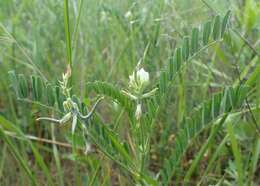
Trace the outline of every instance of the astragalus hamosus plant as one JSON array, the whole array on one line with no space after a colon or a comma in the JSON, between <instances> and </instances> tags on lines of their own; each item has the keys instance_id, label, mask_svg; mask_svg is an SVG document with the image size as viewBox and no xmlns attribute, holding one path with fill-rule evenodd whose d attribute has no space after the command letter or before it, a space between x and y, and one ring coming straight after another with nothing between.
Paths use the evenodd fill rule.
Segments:
<instances>
[{"instance_id":1,"label":"astragalus hamosus plant","mask_svg":"<svg viewBox=\"0 0 260 186\"><path fill-rule=\"evenodd\" d=\"M213 21L208 21L199 28L196 27L192 29L190 35L184 36L182 42L177 44L171 56L165 59L163 68L158 72L148 72L146 64L138 64L127 79L126 87L118 87L114 83L110 83L98 81L86 83L86 100L89 100L90 95L101 96L94 104L91 110L87 113L83 114L80 104L71 95L71 87L67 86L71 75L70 70L65 73L58 87L52 85L38 77L32 77L30 86L25 76L21 75L17 78L14 73L10 73L13 81L13 86L20 100L21 99L32 99L36 102L46 103L48 107L58 109L62 114L62 119L55 119L52 117L41 117L36 120L43 121L61 124L72 122L71 131L73 135L77 134L77 128L84 128L85 134L83 138L84 140L87 136L99 151L97 152L104 155L95 157L101 161L105 161L104 156L108 158L123 172L122 175L131 183L139 185L169 185L177 179L183 179L187 182L191 180L191 176L203 156L206 152L208 143L212 141L225 122L231 111L241 107L247 95L244 86L236 85L225 89L213 95L211 99L202 104L194 110L191 115L183 117L180 121L180 126L176 127L169 126L163 129L163 136L158 136L157 123L160 112L164 112L164 103L167 102L170 90L184 68L193 62L194 58L203 51L207 50L211 46L222 41L227 29L230 11L223 17L216 15ZM187 173L183 172L183 168L182 160L189 146L203 129L213 126L209 139L205 144L196 158L192 163L186 165ZM98 104L105 96L107 104L116 102L120 107L120 112L117 117L112 117L113 109L107 109L110 114L108 118L109 122L102 115L103 108L99 110L96 115L94 112ZM156 139L160 144L167 145L170 135L173 143L161 152L157 152L158 148ZM250 87L254 79L251 79L246 82L247 88ZM122 132L117 129L120 123L124 124ZM125 19L134 17L136 15L127 15ZM153 169L150 167L156 163L157 167ZM32 94L27 93L32 86ZM158 74L158 77L154 77L150 74ZM162 158L155 155L162 153ZM43 92L47 92L45 98ZM80 100L81 104L85 100Z\"/></svg>"}]
</instances>

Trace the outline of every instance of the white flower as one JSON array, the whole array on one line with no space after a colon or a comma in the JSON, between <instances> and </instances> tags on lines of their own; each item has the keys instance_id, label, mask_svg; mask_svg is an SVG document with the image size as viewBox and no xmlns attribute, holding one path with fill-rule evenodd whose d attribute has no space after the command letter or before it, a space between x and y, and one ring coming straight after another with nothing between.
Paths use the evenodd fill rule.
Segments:
<instances>
[{"instance_id":1,"label":"white flower","mask_svg":"<svg viewBox=\"0 0 260 186\"><path fill-rule=\"evenodd\" d=\"M108 16L106 12L105 11L101 11L100 14L100 21L103 22L107 22L108 20Z\"/></svg>"},{"instance_id":2,"label":"white flower","mask_svg":"<svg viewBox=\"0 0 260 186\"><path fill-rule=\"evenodd\" d=\"M136 108L135 116L138 121L141 117L142 113L142 111L141 104L138 104Z\"/></svg>"},{"instance_id":3,"label":"white flower","mask_svg":"<svg viewBox=\"0 0 260 186\"><path fill-rule=\"evenodd\" d=\"M147 84L149 81L149 73L147 72L142 68L141 69L137 71L137 78L141 84Z\"/></svg>"},{"instance_id":4,"label":"white flower","mask_svg":"<svg viewBox=\"0 0 260 186\"><path fill-rule=\"evenodd\" d=\"M131 11L127 11L124 16L125 16L126 20L127 19L132 17L132 12Z\"/></svg>"},{"instance_id":5,"label":"white flower","mask_svg":"<svg viewBox=\"0 0 260 186\"><path fill-rule=\"evenodd\" d=\"M140 69L135 72L133 72L133 74L129 76L129 86L135 90L135 91L140 92L140 91L142 92L145 87L149 82L149 73L147 72L142 68Z\"/></svg>"}]
</instances>

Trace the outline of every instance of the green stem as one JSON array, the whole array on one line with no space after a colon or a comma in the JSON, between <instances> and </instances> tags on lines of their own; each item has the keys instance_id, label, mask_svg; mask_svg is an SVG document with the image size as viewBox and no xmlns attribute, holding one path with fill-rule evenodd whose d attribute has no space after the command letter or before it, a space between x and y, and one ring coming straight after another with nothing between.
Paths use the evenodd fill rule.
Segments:
<instances>
[{"instance_id":1,"label":"green stem","mask_svg":"<svg viewBox=\"0 0 260 186\"><path fill-rule=\"evenodd\" d=\"M71 70L71 76L69 84L70 87L72 84L72 79L73 75L72 77L73 72L72 67L72 57L71 40L70 28L69 19L69 11L68 0L64 0L64 26L66 38L66 46L67 60L69 64L69 66Z\"/></svg>"},{"instance_id":2,"label":"green stem","mask_svg":"<svg viewBox=\"0 0 260 186\"><path fill-rule=\"evenodd\" d=\"M139 122L140 130L141 145L142 148L141 153L141 163L140 172L143 172L144 171L145 159L145 150L146 152L145 147L144 132L144 128L142 124Z\"/></svg>"}]
</instances>

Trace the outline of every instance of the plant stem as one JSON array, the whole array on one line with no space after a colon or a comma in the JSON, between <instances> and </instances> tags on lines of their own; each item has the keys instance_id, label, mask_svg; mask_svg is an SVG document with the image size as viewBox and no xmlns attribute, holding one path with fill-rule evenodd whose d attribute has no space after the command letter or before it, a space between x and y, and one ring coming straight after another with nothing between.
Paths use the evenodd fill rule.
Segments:
<instances>
[{"instance_id":1,"label":"plant stem","mask_svg":"<svg viewBox=\"0 0 260 186\"><path fill-rule=\"evenodd\" d=\"M73 72L72 63L72 57L71 40L70 28L69 19L69 11L68 0L64 0L64 26L66 38L66 49L67 59L71 72L71 77L69 83L70 88L72 84L72 79L73 75L72 77Z\"/></svg>"}]
</instances>

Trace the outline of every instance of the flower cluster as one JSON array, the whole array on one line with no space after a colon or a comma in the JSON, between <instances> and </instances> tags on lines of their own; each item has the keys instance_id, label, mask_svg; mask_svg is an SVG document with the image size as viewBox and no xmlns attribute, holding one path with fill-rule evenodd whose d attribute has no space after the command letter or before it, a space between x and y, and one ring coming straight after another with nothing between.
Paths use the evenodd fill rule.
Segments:
<instances>
[{"instance_id":1,"label":"flower cluster","mask_svg":"<svg viewBox=\"0 0 260 186\"><path fill-rule=\"evenodd\" d=\"M132 75L129 76L129 87L137 93L142 93L143 91L149 83L149 73L147 72L142 68L140 70L136 71L134 71Z\"/></svg>"},{"instance_id":2,"label":"flower cluster","mask_svg":"<svg viewBox=\"0 0 260 186\"><path fill-rule=\"evenodd\" d=\"M149 84L149 73L142 68L138 69L138 67L129 77L129 86L130 90L128 91L122 90L123 93L135 101L136 101L137 105L135 113L135 118L139 121L142 115L142 102L141 104L142 99L150 97L154 95L157 89L157 88L154 89L149 92L145 93L145 90Z\"/></svg>"}]
</instances>

